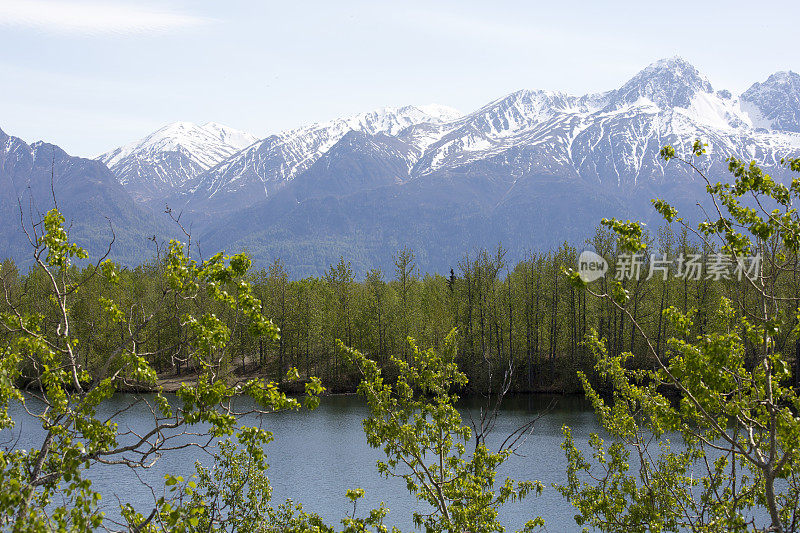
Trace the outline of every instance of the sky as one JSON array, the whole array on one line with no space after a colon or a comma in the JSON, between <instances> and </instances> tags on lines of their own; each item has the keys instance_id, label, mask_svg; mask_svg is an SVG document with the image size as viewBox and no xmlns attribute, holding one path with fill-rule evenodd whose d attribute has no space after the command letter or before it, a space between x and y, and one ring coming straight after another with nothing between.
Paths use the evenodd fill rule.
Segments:
<instances>
[{"instance_id":1,"label":"sky","mask_svg":"<svg viewBox=\"0 0 800 533\"><path fill-rule=\"evenodd\" d=\"M614 89L658 58L681 55L708 76L715 88L739 93L777 70L800 70L796 22L800 17L800 2L705 1L701 2L501 1L292 1L182 0L178 1L0 0L0 129L28 141L47 140L75 155L90 157L135 140L172 121L219 122L261 137L284 129L386 106L438 103L468 112L518 89L546 89L578 94Z\"/></svg>"}]
</instances>

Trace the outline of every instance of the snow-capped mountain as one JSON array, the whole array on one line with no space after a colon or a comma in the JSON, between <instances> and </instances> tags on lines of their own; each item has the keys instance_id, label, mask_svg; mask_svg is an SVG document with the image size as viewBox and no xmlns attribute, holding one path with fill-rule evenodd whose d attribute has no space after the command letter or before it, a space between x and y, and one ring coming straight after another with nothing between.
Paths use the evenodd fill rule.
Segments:
<instances>
[{"instance_id":1,"label":"snow-capped mountain","mask_svg":"<svg viewBox=\"0 0 800 533\"><path fill-rule=\"evenodd\" d=\"M383 134L395 136L411 126L447 123L462 114L447 106L427 105L382 109L316 124L272 135L253 145L199 176L189 191L189 196L196 205L211 205L213 210L227 210L244 207L268 197L296 176L310 167L349 132L356 131L368 134Z\"/></svg>"},{"instance_id":2,"label":"snow-capped mountain","mask_svg":"<svg viewBox=\"0 0 800 533\"><path fill-rule=\"evenodd\" d=\"M613 105L618 107L635 104L643 98L662 108L689 107L696 94L703 93L712 93L713 89L708 79L691 64L679 57L658 60L639 72L619 89L608 94L609 100Z\"/></svg>"},{"instance_id":3,"label":"snow-capped mountain","mask_svg":"<svg viewBox=\"0 0 800 533\"><path fill-rule=\"evenodd\" d=\"M791 71L773 73L764 83L755 83L740 97L745 105L750 105L750 112L755 118L754 125L770 129L800 132L800 75Z\"/></svg>"},{"instance_id":4,"label":"snow-capped mountain","mask_svg":"<svg viewBox=\"0 0 800 533\"><path fill-rule=\"evenodd\" d=\"M732 156L755 161L780 179L788 176L779 159L800 156L800 76L791 72L777 73L738 96L716 87L692 64L676 57L654 62L613 91L579 96L544 90L519 90L465 115L441 106L388 108L277 133L228 156L198 145L191 152L211 156L182 174L187 164L159 165L161 154L181 154L183 149L142 151L141 161L157 166L165 186L152 196L183 208L207 252L247 248L262 265L268 257L281 257L300 274L319 273L341 255L360 258L357 268L386 267L396 247L405 243L416 248L421 267L446 271L466 250L503 243L516 255L527 249L547 248L565 241L580 242L592 233L600 217L614 216L655 222L649 199L662 196L686 214L697 211L696 202L705 195L705 186L689 168L676 163L664 164L657 153L669 143L685 154L697 138L709 144L709 157L702 160L712 180L728 178L726 158ZM135 149L106 156L128 190L136 191L136 183L120 173L121 164ZM368 258L382 258L384 263L370 263Z\"/></svg>"},{"instance_id":5,"label":"snow-capped mountain","mask_svg":"<svg viewBox=\"0 0 800 533\"><path fill-rule=\"evenodd\" d=\"M792 105L800 95L793 82L793 75L775 76L738 97L725 90L716 90L705 76L682 58L670 58L651 64L615 90L582 96L539 90L520 90L466 115L449 120L427 122L384 133L326 137L317 144L290 143L296 139L316 138L309 131L308 136L267 139L203 175L207 177L225 168L230 178L225 183L231 188L245 172L230 165L257 147L268 147L280 162L315 160L305 171L299 164L289 173L279 166L247 167L248 179L264 176L266 167L275 170L271 177L286 182L282 191L238 211L218 208L231 191L221 187L203 207L231 213L210 225L202 237L208 250L248 248L268 257L280 256L301 274L318 272L341 255L362 258L361 269L392 264L370 263L368 258L389 258L399 242L411 245L426 268L445 272L466 250L503 243L517 257L527 249L548 248L567 240L578 243L592 234L601 217L614 216L658 223L649 201L657 196L671 201L689 220L700 213L695 203L705 195L704 182L677 161L666 165L657 155L664 145L672 144L685 154L697 138L709 143L709 157L702 160L712 179L727 179L726 156L755 160L779 178L787 176L778 163L783 156L800 156L800 136Z\"/></svg>"},{"instance_id":6,"label":"snow-capped mountain","mask_svg":"<svg viewBox=\"0 0 800 533\"><path fill-rule=\"evenodd\" d=\"M763 129L762 113L753 112L754 108L774 109L768 100L756 97L752 88L749 100L735 98L727 91L715 91L707 79L682 58L660 60L647 67L617 90L602 94L577 97L542 91L518 91L458 120L439 140L430 145L412 171L416 175L453 170L480 161L483 165L496 163L515 176L534 173L630 187L642 181L651 182L664 179L666 169L657 154L664 144L687 147L697 138L706 140L719 160L732 155L770 166L778 164L779 158L800 149L800 136L791 133L800 123L792 114L790 91L771 88L761 92L786 104L780 115L781 128ZM800 93L799 84L793 94L796 99Z\"/></svg>"},{"instance_id":7,"label":"snow-capped mountain","mask_svg":"<svg viewBox=\"0 0 800 533\"><path fill-rule=\"evenodd\" d=\"M163 127L144 138L101 155L97 158L108 166L117 177L120 183L139 200L146 201L165 197L181 187L201 173L205 171L255 142L257 138L250 134L212 122L201 125L185 122L176 122Z\"/></svg>"},{"instance_id":8,"label":"snow-capped mountain","mask_svg":"<svg viewBox=\"0 0 800 533\"><path fill-rule=\"evenodd\" d=\"M521 90L499 99L465 116L446 106L411 106L381 109L282 132L257 141L252 136L211 123L201 126L188 123L174 123L136 142L99 157L137 199L178 199L208 213L235 211L269 197L308 169L351 131L392 136L402 142L408 173L402 181L437 173L466 172L476 163L506 179L533 173L582 180L624 188L666 179L666 168L657 156L664 143L687 147L698 137L709 142L713 166L732 154L770 167L800 146L800 74L779 71L736 98L727 90L715 91L707 77L685 60L677 57L657 61L643 69L615 91L579 96L540 90Z\"/></svg>"}]
</instances>

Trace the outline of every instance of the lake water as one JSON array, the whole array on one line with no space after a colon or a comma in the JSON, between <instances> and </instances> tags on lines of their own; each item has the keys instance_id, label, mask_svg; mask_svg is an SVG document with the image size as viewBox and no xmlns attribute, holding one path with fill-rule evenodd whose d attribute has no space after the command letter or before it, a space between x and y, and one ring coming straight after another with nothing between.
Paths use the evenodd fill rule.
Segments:
<instances>
[{"instance_id":1,"label":"lake water","mask_svg":"<svg viewBox=\"0 0 800 533\"><path fill-rule=\"evenodd\" d=\"M366 403L359 396L326 396L315 411L285 412L262 417L263 427L273 432L275 440L265 447L270 465L268 474L273 488L273 501L275 505L289 498L304 505L305 510L318 513L329 523L336 525L352 508L345 496L347 488L362 488L367 492L359 507L362 512L382 501L391 509L386 522L407 531L413 530L411 515L414 509L425 510L427 505L419 503L408 493L402 480L380 478L374 464L383 454L367 445L361 424L367 413ZM545 519L548 531L579 531L573 519L575 511L551 485L565 481L565 458L561 447L563 425L571 426L575 440L584 447L590 433L600 431L595 416L587 402L580 397L516 396L507 399L490 442L500 440L511 431L543 411L555 400L553 407L542 415L531 435L518 451L522 456L514 456L503 465L499 478L512 477L518 480L539 480L546 484L546 491L539 497L532 495L521 502L511 503L502 508L501 515L508 530L514 530L538 514ZM116 497L145 509L154 496L127 467L105 466L92 473L93 485L103 493L107 514L115 514ZM187 476L194 473L194 461L208 462L210 457L195 449L188 449L166 456L150 469L140 473L141 479L161 486L164 473ZM20 417L22 413L18 406L11 415L20 420L13 432L20 437L20 446L33 443L41 430L34 421ZM126 411L119 427L144 428L149 422L144 407ZM103 406L109 413L130 402L133 396L119 395ZM462 412L476 407L476 401L466 399L461 406Z\"/></svg>"}]
</instances>

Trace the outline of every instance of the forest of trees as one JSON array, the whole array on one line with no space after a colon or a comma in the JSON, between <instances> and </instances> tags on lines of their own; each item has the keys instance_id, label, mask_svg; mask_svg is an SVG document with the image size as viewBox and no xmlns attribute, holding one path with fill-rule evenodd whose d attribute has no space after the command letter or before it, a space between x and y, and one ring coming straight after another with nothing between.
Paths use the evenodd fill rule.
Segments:
<instances>
[{"instance_id":1,"label":"forest of trees","mask_svg":"<svg viewBox=\"0 0 800 533\"><path fill-rule=\"evenodd\" d=\"M686 232L664 226L653 236L645 235L639 271L628 268L622 287L630 294L625 305L632 317L605 300L588 297L585 291L568 284L563 271L575 267L580 250L593 249L609 260L609 273L594 284L602 294L623 268L616 236L600 227L594 238L579 246L565 244L549 253L534 253L515 265L506 263L502 247L492 251L480 250L459 260L448 276L418 272L411 249L397 251L394 272L371 271L357 279L345 257L320 277L294 279L278 258L269 269L252 271L246 276L265 316L281 330L276 343L252 334L237 311L205 294L164 307L164 258L131 269L115 268L116 284L108 285L102 276L91 277L73 266L75 279L91 278L74 294L71 309L75 330L87 340L77 348L83 367L90 372L104 365L109 348L132 333L137 350L163 378L190 379L197 369L187 362L186 346L192 331L180 325L183 313L213 313L232 330L218 370L231 377L256 376L280 380L288 368L296 367L302 376L319 376L330 392L354 391L359 378L336 353L337 338L382 363L392 354L407 357L407 337L413 337L420 345L439 348L451 329L458 328L458 367L468 375L470 391L483 391L507 385L514 392L580 392L577 370L593 375L594 361L583 341L592 328L607 339L611 354L634 353L633 366L652 367L642 333L636 330L631 318L641 326L661 356L666 350L666 340L673 334L662 312L672 305L684 312L695 308L696 333L705 332L722 296L729 298L741 313L749 313L760 304L745 278L730 269L723 274L709 269L717 254L709 246L698 247ZM19 298L22 310L42 313L44 332L54 336L59 317L44 295L49 281L40 268L22 274L7 260L0 274L13 300ZM779 293L792 298L800 295L799 271L790 269L779 277ZM115 301L130 331L111 320L102 305L108 299ZM800 342L787 336L778 340L781 349L800 355ZM680 259L694 256L702 271L680 271ZM663 259L651 266L654 258L669 258L671 268L666 276ZM791 316L791 299L782 311Z\"/></svg>"}]
</instances>

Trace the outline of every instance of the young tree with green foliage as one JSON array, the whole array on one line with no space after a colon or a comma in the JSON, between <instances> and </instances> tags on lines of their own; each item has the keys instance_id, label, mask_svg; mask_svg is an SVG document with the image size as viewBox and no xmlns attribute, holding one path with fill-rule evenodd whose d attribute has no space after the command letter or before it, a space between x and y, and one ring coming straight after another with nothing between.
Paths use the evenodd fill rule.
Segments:
<instances>
[{"instance_id":1,"label":"young tree with green foliage","mask_svg":"<svg viewBox=\"0 0 800 533\"><path fill-rule=\"evenodd\" d=\"M5 299L0 322L4 331L0 369L0 429L12 427L15 421L9 416L9 403L20 402L26 414L39 422L44 433L38 446L24 450L14 445L0 451L0 527L17 531L88 530L101 527L106 519L98 507L101 497L85 474L97 465L117 464L136 469L149 467L162 454L186 445L177 441L182 435L195 435L194 446L207 447L217 438L235 435L241 445L256 457L270 435L260 428L241 426L233 398L241 393L252 398L260 412L299 408L302 403L279 392L277 384L254 379L231 386L221 368L232 331L212 312L191 313L193 303L203 295L235 312L244 319L251 334L277 340L279 329L261 314L260 304L243 278L251 264L244 254L225 257L220 253L199 264L188 256L186 246L172 240L165 258L164 285L157 308L190 309L180 316L180 325L190 333L184 349L199 372L195 380L181 384L172 403L159 389L156 372L142 351L144 329L158 317L155 309L146 314L127 312L117 304L114 288L121 277L115 265L102 259L83 271L70 266L74 258L87 259L85 250L69 242L63 216L54 208L43 217L41 234L29 234L37 270L44 283L36 296L41 312L29 312L22 303L28 296L23 287L15 287L8 273L1 272ZM94 295L106 320L119 326L120 337L96 367L88 369L82 349L92 343L85 337L87 330L76 326L74 302L96 277L102 280L102 293ZM139 383L160 391L152 399L138 398L152 413L151 426L137 431L120 429L118 422L125 409L102 417L100 406L120 388ZM191 523L196 517L179 513L162 497L148 514L123 505L124 525L133 530L176 530L186 517ZM323 389L319 381L313 378L306 386L306 406L313 407Z\"/></svg>"},{"instance_id":2,"label":"young tree with green foliage","mask_svg":"<svg viewBox=\"0 0 800 533\"><path fill-rule=\"evenodd\" d=\"M566 427L564 447L569 462L568 482L559 489L578 510L577 522L604 531L742 531L756 529L778 532L796 531L800 526L800 399L791 377L791 356L780 349L787 339L798 337L798 299L779 292L781 280L793 274L800 241L800 217L795 209L800 196L800 178L794 178L788 188L762 172L757 165L730 158L727 165L735 180L731 183L711 183L692 159L678 157L671 146L660 152L665 160L677 159L690 166L707 183L712 215L695 228L687 226L670 204L654 199L655 207L668 222L676 221L697 237L708 250L714 250L737 271L754 268L743 280L757 305L736 308L728 298L721 298L718 312L708 317L698 333L696 309L665 308L664 315L671 332L663 353L658 342L647 334L629 310L629 294L619 282L613 282L606 293L586 289L615 306L637 330L657 367L651 369L630 367L631 353L609 354L607 342L595 332L586 340L597 360L596 371L612 385L613 401L604 400L581 373L584 388L613 443L607 446L597 434L590 439L593 461L580 451ZM617 234L621 250L638 253L644 246L640 224L610 219L602 222ZM702 158L706 148L698 140L691 149L693 158ZM792 172L800 172L800 159L783 161ZM568 277L577 287L586 285L574 271ZM761 263L750 259L760 253Z\"/></svg>"},{"instance_id":3,"label":"young tree with green foliage","mask_svg":"<svg viewBox=\"0 0 800 533\"><path fill-rule=\"evenodd\" d=\"M382 476L402 478L411 493L432 507L431 513L414 513L414 523L430 532L503 532L504 528L499 521L499 508L506 502L523 498L532 492L541 493L542 483L528 481L518 482L508 479L496 485L497 468L510 457L512 450L507 448L491 453L483 442L468 454L466 446L472 436L470 427L462 423L461 416L455 406L457 399L454 389L466 385L466 376L458 370L455 363L456 347L456 330L447 336L441 351L419 349L413 339L409 339L409 361L392 355L391 362L398 370L398 378L394 384L387 383L376 363L356 350L339 343L340 350L347 355L363 376L357 391L367 399L370 414L363 424L368 443L383 450L387 459L377 463ZM524 530L529 531L544 523L540 517L527 522Z\"/></svg>"}]
</instances>

